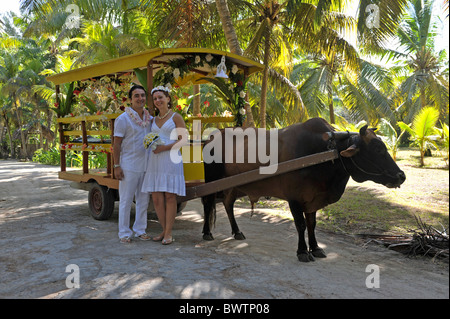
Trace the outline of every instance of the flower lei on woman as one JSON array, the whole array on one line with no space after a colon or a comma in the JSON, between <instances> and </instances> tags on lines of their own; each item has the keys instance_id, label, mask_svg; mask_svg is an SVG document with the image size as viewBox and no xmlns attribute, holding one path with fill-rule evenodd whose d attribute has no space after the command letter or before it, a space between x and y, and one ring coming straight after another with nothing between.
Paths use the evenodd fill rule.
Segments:
<instances>
[{"instance_id":1,"label":"flower lei on woman","mask_svg":"<svg viewBox=\"0 0 450 319\"><path fill-rule=\"evenodd\" d=\"M132 107L127 107L126 106L125 111L136 124L142 127L145 127L149 125L151 121L149 112L144 107L144 113L143 120L138 116L137 116L135 111L130 108Z\"/></svg>"}]
</instances>

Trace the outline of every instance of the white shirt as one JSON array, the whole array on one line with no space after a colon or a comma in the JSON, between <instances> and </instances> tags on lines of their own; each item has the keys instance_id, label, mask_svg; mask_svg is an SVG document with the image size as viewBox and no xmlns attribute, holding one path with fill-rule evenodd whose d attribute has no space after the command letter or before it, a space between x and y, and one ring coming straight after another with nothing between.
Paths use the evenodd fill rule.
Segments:
<instances>
[{"instance_id":1,"label":"white shirt","mask_svg":"<svg viewBox=\"0 0 450 319\"><path fill-rule=\"evenodd\" d=\"M148 153L143 144L144 136L151 131L151 122L145 127L140 126L134 122L126 112L125 112L115 119L114 132L114 136L124 138L121 145L120 164L122 169L137 172L146 172L147 154ZM130 108L132 112L134 112L136 116L140 116L134 110Z\"/></svg>"}]
</instances>

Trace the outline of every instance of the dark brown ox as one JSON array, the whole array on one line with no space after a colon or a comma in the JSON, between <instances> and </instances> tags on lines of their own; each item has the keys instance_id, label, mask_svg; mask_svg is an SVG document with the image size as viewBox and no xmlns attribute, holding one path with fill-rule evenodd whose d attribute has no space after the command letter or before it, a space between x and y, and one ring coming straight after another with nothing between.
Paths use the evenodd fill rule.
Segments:
<instances>
[{"instance_id":1,"label":"dark brown ox","mask_svg":"<svg viewBox=\"0 0 450 319\"><path fill-rule=\"evenodd\" d=\"M203 239L208 240L214 240L211 232L215 219L215 207L216 197L221 197L228 216L235 239L241 240L245 238L238 226L234 217L233 207L236 199L241 196L248 195L253 202L263 196L270 196L288 201L298 233L299 238L297 256L299 260L305 262L314 260L314 257L322 258L326 257L325 253L318 245L314 234L316 223L316 211L339 200L343 194L350 176L357 182L362 182L370 180L390 188L399 187L406 179L404 172L399 168L389 154L385 145L376 135L373 130L366 126L360 129L360 133L336 132L324 119L316 118L301 123L293 125L278 131L278 163L326 151L331 147L337 149L340 158L287 173L272 176L262 180L223 191L223 194L214 194L203 197L204 217ZM225 163L225 149L222 153L222 163L205 163L205 181L209 182L258 168L261 163ZM248 144L246 139L243 145L236 145L235 149L246 154ZM222 145L225 145L224 138L225 134L222 132L213 138L222 138ZM308 229L309 251L305 239L305 229Z\"/></svg>"}]
</instances>

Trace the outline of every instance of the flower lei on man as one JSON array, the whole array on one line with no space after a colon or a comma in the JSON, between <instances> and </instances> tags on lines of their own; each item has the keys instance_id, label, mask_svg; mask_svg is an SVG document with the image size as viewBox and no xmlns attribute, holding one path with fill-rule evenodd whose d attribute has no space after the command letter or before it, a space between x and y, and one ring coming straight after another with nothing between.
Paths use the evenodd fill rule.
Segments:
<instances>
[{"instance_id":1,"label":"flower lei on man","mask_svg":"<svg viewBox=\"0 0 450 319\"><path fill-rule=\"evenodd\" d=\"M127 107L126 106L125 111L130 117L138 126L145 127L149 125L151 121L151 118L149 112L144 107L144 115L142 120L139 116L137 116L135 111L130 108L132 107Z\"/></svg>"},{"instance_id":2,"label":"flower lei on man","mask_svg":"<svg viewBox=\"0 0 450 319\"><path fill-rule=\"evenodd\" d=\"M202 78L216 85L223 95L229 97L225 101L232 109L235 117L237 126L242 126L243 122L245 119L245 104L248 103L245 99L246 95L246 83L243 73L239 71L238 66L226 60L225 63L227 70L231 70L228 75L229 77L230 83L228 84L221 79L215 78ZM197 67L211 66L211 71L220 64L222 56L209 54L198 54L196 55L188 55L182 58L169 61L168 66L162 69L155 74L154 81L157 85L164 85L165 87L172 88L178 78L182 78L188 73Z\"/></svg>"}]
</instances>

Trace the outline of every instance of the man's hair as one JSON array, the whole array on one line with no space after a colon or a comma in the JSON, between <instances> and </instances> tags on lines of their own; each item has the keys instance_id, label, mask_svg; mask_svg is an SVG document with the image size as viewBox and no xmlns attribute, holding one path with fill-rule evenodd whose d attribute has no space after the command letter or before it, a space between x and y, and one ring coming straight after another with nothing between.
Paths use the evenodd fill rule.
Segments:
<instances>
[{"instance_id":1,"label":"man's hair","mask_svg":"<svg viewBox=\"0 0 450 319\"><path fill-rule=\"evenodd\" d=\"M131 100L132 94L132 92L137 89L141 89L145 91L143 92L146 92L145 88L143 86L139 85L134 85L129 91L128 96Z\"/></svg>"}]
</instances>

